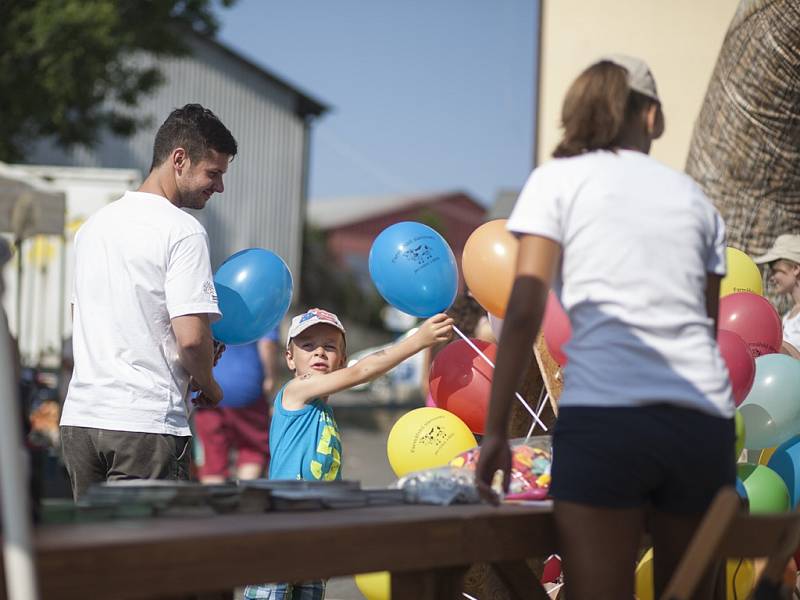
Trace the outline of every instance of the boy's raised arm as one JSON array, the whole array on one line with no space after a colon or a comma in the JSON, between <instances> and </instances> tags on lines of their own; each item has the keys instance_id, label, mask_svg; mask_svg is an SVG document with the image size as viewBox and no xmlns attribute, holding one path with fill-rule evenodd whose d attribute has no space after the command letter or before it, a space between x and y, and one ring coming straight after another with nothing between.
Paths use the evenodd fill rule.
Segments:
<instances>
[{"instance_id":1,"label":"boy's raised arm","mask_svg":"<svg viewBox=\"0 0 800 600\"><path fill-rule=\"evenodd\" d=\"M286 386L284 393L284 402L289 406L298 407L316 398L323 397L345 390L359 384L367 382L385 373L403 361L421 350L437 343L448 341L452 335L453 319L441 313L427 319L413 335L385 349L374 353L357 362L355 365L324 374L300 377L293 380Z\"/></svg>"}]
</instances>

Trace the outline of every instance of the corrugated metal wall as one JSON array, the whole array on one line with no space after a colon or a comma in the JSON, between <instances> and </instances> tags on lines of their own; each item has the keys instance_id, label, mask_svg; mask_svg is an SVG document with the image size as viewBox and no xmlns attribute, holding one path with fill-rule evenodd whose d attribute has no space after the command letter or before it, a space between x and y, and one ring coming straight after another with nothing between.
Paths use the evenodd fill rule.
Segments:
<instances>
[{"instance_id":1,"label":"corrugated metal wall","mask_svg":"<svg viewBox=\"0 0 800 600\"><path fill-rule=\"evenodd\" d=\"M246 62L234 59L223 49L200 38L191 38L192 56L159 62L166 81L151 98L142 100L138 111L151 117L152 123L127 140L109 136L93 151L79 150L65 153L48 144L41 144L30 158L32 163L96 167L137 168L145 175L149 169L155 132L171 110L190 102L198 102L213 110L232 132L239 145L239 152L224 179L225 193L214 196L205 210L192 212L206 225L211 243L212 262L215 268L229 255L243 248L258 246L272 250L284 258L293 274L298 289L302 230L306 187L307 127L306 117L300 116L298 94L287 86L274 81Z\"/></svg>"}]
</instances>

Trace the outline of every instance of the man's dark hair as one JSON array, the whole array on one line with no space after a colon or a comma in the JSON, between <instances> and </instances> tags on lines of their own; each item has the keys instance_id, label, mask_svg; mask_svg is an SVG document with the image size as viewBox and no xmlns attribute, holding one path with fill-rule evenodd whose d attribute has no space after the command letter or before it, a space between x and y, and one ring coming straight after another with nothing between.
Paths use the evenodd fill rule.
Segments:
<instances>
[{"instance_id":1,"label":"man's dark hair","mask_svg":"<svg viewBox=\"0 0 800 600\"><path fill-rule=\"evenodd\" d=\"M237 152L237 143L231 133L212 111L198 104L187 104L181 108L173 110L159 129L155 138L151 171L162 164L170 155L175 148L180 147L185 149L191 161L195 162L201 160L207 156L211 150L234 157Z\"/></svg>"}]
</instances>

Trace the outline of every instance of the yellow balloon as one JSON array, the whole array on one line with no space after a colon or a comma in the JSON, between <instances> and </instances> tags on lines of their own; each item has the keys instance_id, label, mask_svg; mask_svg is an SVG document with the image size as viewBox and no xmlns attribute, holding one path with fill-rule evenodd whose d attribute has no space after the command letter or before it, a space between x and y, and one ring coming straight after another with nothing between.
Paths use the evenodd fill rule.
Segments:
<instances>
[{"instance_id":1,"label":"yellow balloon","mask_svg":"<svg viewBox=\"0 0 800 600\"><path fill-rule=\"evenodd\" d=\"M360 592L364 595L367 600L391 600L391 580L389 571L383 571L381 572L365 573L354 576L355 582Z\"/></svg>"},{"instance_id":2,"label":"yellow balloon","mask_svg":"<svg viewBox=\"0 0 800 600\"><path fill-rule=\"evenodd\" d=\"M721 280L720 289L720 297L739 292L749 292L761 295L763 294L762 274L752 259L745 253L737 249L730 247L726 247L727 275Z\"/></svg>"},{"instance_id":3,"label":"yellow balloon","mask_svg":"<svg viewBox=\"0 0 800 600\"><path fill-rule=\"evenodd\" d=\"M767 465L770 459L777 449L777 447L773 447L767 448L762 449L759 455L758 462L759 465Z\"/></svg>"},{"instance_id":4,"label":"yellow balloon","mask_svg":"<svg viewBox=\"0 0 800 600\"><path fill-rule=\"evenodd\" d=\"M639 562L635 570L635 595L638 600L654 600L653 559L653 549L649 548Z\"/></svg>"},{"instance_id":5,"label":"yellow balloon","mask_svg":"<svg viewBox=\"0 0 800 600\"><path fill-rule=\"evenodd\" d=\"M726 600L731 600L747 598L755 586L755 571L753 561L742 559L740 564L740 559L729 559L726 564ZM637 600L654 600L653 563L653 549L649 548L636 567L635 576L635 592Z\"/></svg>"},{"instance_id":6,"label":"yellow balloon","mask_svg":"<svg viewBox=\"0 0 800 600\"><path fill-rule=\"evenodd\" d=\"M422 407L411 411L402 416L393 426L387 439L387 453L389 462L395 474L399 477L415 471L447 465L455 456L477 445L475 438L465 423L454 414L440 408Z\"/></svg>"},{"instance_id":7,"label":"yellow balloon","mask_svg":"<svg viewBox=\"0 0 800 600\"><path fill-rule=\"evenodd\" d=\"M742 559L729 559L726 564L726 596L727 600L741 600L749 597L755 585L756 579L754 564L752 560Z\"/></svg>"},{"instance_id":8,"label":"yellow balloon","mask_svg":"<svg viewBox=\"0 0 800 600\"><path fill-rule=\"evenodd\" d=\"M490 313L500 318L504 318L515 275L518 241L506 228L507 219L498 219L487 222L475 229L466 241L462 254L462 270L466 284L477 301Z\"/></svg>"}]
</instances>

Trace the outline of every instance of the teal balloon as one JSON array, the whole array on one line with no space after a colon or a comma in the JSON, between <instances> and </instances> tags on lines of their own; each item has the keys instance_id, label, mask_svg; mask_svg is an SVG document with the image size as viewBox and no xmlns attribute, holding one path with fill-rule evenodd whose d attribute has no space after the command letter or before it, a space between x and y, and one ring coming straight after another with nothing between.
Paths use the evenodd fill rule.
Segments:
<instances>
[{"instance_id":1,"label":"teal balloon","mask_svg":"<svg viewBox=\"0 0 800 600\"><path fill-rule=\"evenodd\" d=\"M747 397L738 409L744 420L746 432L745 447L749 449L760 449L778 446L787 441L800 431L800 361L783 354L767 354L756 358L756 371L754 383Z\"/></svg>"},{"instance_id":2,"label":"teal balloon","mask_svg":"<svg viewBox=\"0 0 800 600\"><path fill-rule=\"evenodd\" d=\"M800 436L795 436L777 448L768 462L767 466L778 474L786 485L789 493L791 508L796 509L800 500Z\"/></svg>"},{"instance_id":3,"label":"teal balloon","mask_svg":"<svg viewBox=\"0 0 800 600\"><path fill-rule=\"evenodd\" d=\"M741 480L746 492L751 513L769 513L786 512L790 506L789 492L786 485L779 475L765 465L739 464L737 468L737 476Z\"/></svg>"},{"instance_id":4,"label":"teal balloon","mask_svg":"<svg viewBox=\"0 0 800 600\"><path fill-rule=\"evenodd\" d=\"M419 317L426 318L447 310L455 299L458 289L458 270L453 252L442 236L432 228L420 223L408 221L397 223L386 228L375 239L371 247L368 262L370 275L378 291L385 300L400 311Z\"/></svg>"},{"instance_id":5,"label":"teal balloon","mask_svg":"<svg viewBox=\"0 0 800 600\"><path fill-rule=\"evenodd\" d=\"M291 274L285 262L273 252L259 248L251 248L237 252L220 265L213 278L222 318L212 324L212 333L215 339L229 345L245 344L258 340L279 323L287 311L292 298L293 283Z\"/></svg>"}]
</instances>

